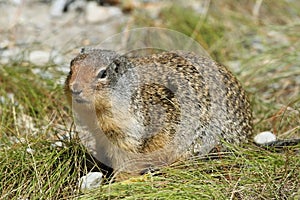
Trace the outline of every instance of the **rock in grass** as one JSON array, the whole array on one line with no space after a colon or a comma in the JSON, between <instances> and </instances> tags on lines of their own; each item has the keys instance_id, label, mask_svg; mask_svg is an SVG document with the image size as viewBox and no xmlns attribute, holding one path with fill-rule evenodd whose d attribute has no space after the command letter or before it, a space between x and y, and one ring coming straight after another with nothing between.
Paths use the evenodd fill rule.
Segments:
<instances>
[{"instance_id":1,"label":"rock in grass","mask_svg":"<svg viewBox=\"0 0 300 200\"><path fill-rule=\"evenodd\" d=\"M35 150L29 147L27 149L26 147L26 152L30 154L34 154L35 152Z\"/></svg>"},{"instance_id":2,"label":"rock in grass","mask_svg":"<svg viewBox=\"0 0 300 200\"><path fill-rule=\"evenodd\" d=\"M64 147L64 145L62 141L57 141L54 143L50 145L55 148L60 148Z\"/></svg>"},{"instance_id":3,"label":"rock in grass","mask_svg":"<svg viewBox=\"0 0 300 200\"><path fill-rule=\"evenodd\" d=\"M51 4L50 15L54 17L58 17L62 15L65 7L67 3L67 0L53 0Z\"/></svg>"},{"instance_id":4,"label":"rock in grass","mask_svg":"<svg viewBox=\"0 0 300 200\"><path fill-rule=\"evenodd\" d=\"M122 13L122 11L117 7L108 7L98 6L96 2L89 2L87 3L86 12L86 18L87 22L92 23L105 22L110 19L113 18L121 17Z\"/></svg>"},{"instance_id":5,"label":"rock in grass","mask_svg":"<svg viewBox=\"0 0 300 200\"><path fill-rule=\"evenodd\" d=\"M50 53L45 51L41 51L37 50L38 51L32 51L29 56L29 61L34 64L37 65L43 65L49 62L50 57Z\"/></svg>"},{"instance_id":6,"label":"rock in grass","mask_svg":"<svg viewBox=\"0 0 300 200\"><path fill-rule=\"evenodd\" d=\"M276 141L276 137L273 133L269 131L264 131L266 132L262 132L258 134L254 137L254 141L255 143L260 145L265 144Z\"/></svg>"},{"instance_id":7,"label":"rock in grass","mask_svg":"<svg viewBox=\"0 0 300 200\"><path fill-rule=\"evenodd\" d=\"M83 190L88 190L99 187L102 181L103 174L100 172L91 172L86 175L87 176L82 176L79 183L80 185L80 189Z\"/></svg>"}]
</instances>

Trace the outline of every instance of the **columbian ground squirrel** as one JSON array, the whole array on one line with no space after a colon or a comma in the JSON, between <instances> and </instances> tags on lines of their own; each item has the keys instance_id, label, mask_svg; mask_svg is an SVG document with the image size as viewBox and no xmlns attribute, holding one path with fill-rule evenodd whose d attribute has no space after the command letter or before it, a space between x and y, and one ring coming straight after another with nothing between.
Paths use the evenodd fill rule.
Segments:
<instances>
[{"instance_id":1,"label":"columbian ground squirrel","mask_svg":"<svg viewBox=\"0 0 300 200\"><path fill-rule=\"evenodd\" d=\"M113 169L130 173L136 172L140 173L151 167L167 165L181 158L186 158L192 155L205 155L217 146L222 146L223 142L237 144L246 141L252 130L252 119L250 106L243 89L238 81L227 68L206 57L187 52L179 51L162 52L141 56L122 55L110 50L88 49L83 51L71 61L71 70L66 82L65 90L80 125L86 128L87 132L91 134L95 141L96 158Z\"/></svg>"}]
</instances>

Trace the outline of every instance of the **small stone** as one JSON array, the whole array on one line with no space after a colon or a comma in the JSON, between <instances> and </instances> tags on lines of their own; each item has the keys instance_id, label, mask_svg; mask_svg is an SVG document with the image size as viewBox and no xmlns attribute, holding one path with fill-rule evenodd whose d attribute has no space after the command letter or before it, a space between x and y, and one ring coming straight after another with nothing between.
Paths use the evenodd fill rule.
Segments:
<instances>
[{"instance_id":1,"label":"small stone","mask_svg":"<svg viewBox=\"0 0 300 200\"><path fill-rule=\"evenodd\" d=\"M16 5L21 5L23 2L23 0L11 0L12 3Z\"/></svg>"},{"instance_id":2,"label":"small stone","mask_svg":"<svg viewBox=\"0 0 300 200\"><path fill-rule=\"evenodd\" d=\"M18 143L25 144L26 143L26 139L22 137L20 138L18 138L14 136L12 136L11 138L10 136L10 141L14 144L20 144Z\"/></svg>"},{"instance_id":3,"label":"small stone","mask_svg":"<svg viewBox=\"0 0 300 200\"><path fill-rule=\"evenodd\" d=\"M8 64L9 63L13 60L17 60L20 59L20 49L16 48L9 49L11 48L5 49L5 48L3 45L4 49L4 50L0 52L0 63L4 64ZM6 44L2 44L4 45Z\"/></svg>"},{"instance_id":4,"label":"small stone","mask_svg":"<svg viewBox=\"0 0 300 200\"><path fill-rule=\"evenodd\" d=\"M7 97L12 101L14 101L14 95L15 97L14 93L7 93Z\"/></svg>"},{"instance_id":5,"label":"small stone","mask_svg":"<svg viewBox=\"0 0 300 200\"><path fill-rule=\"evenodd\" d=\"M263 52L265 49L265 47L262 41L262 38L261 38L257 36L256 38L255 36L252 40L252 48L256 50L258 52Z\"/></svg>"},{"instance_id":6,"label":"small stone","mask_svg":"<svg viewBox=\"0 0 300 200\"><path fill-rule=\"evenodd\" d=\"M15 105L19 105L18 104L15 100L14 95L14 93L7 93L7 95L5 96L0 96L0 103L3 104L7 104L8 102L12 102L14 106Z\"/></svg>"},{"instance_id":7,"label":"small stone","mask_svg":"<svg viewBox=\"0 0 300 200\"><path fill-rule=\"evenodd\" d=\"M231 61L227 61L225 64L225 65L230 67L230 69L231 69L235 72L239 72L241 69L241 64L242 66L241 61L237 60L233 60Z\"/></svg>"},{"instance_id":8,"label":"small stone","mask_svg":"<svg viewBox=\"0 0 300 200\"><path fill-rule=\"evenodd\" d=\"M9 48L10 44L10 41L6 39L2 41L0 41L0 47L1 51L2 49L6 49Z\"/></svg>"},{"instance_id":9,"label":"small stone","mask_svg":"<svg viewBox=\"0 0 300 200\"><path fill-rule=\"evenodd\" d=\"M34 64L37 65L43 65L48 63L50 58L50 53L45 51L41 51L37 50L38 51L32 51L29 56L29 61Z\"/></svg>"},{"instance_id":10,"label":"small stone","mask_svg":"<svg viewBox=\"0 0 300 200\"><path fill-rule=\"evenodd\" d=\"M55 148L57 147L62 148L64 146L62 142L61 141L57 141L54 143L50 145Z\"/></svg>"},{"instance_id":11,"label":"small stone","mask_svg":"<svg viewBox=\"0 0 300 200\"><path fill-rule=\"evenodd\" d=\"M0 96L0 103L3 104L7 101L6 100L4 96Z\"/></svg>"},{"instance_id":12,"label":"small stone","mask_svg":"<svg viewBox=\"0 0 300 200\"><path fill-rule=\"evenodd\" d=\"M75 12L80 12L80 13L84 11L87 1L85 0L78 0L74 1L69 1L65 8L65 11L72 12L77 11Z\"/></svg>"},{"instance_id":13,"label":"small stone","mask_svg":"<svg viewBox=\"0 0 300 200\"><path fill-rule=\"evenodd\" d=\"M26 150L27 153L32 154L35 152L32 148L28 147Z\"/></svg>"},{"instance_id":14,"label":"small stone","mask_svg":"<svg viewBox=\"0 0 300 200\"><path fill-rule=\"evenodd\" d=\"M23 144L26 143L26 139L22 137L18 139L18 142Z\"/></svg>"},{"instance_id":15,"label":"small stone","mask_svg":"<svg viewBox=\"0 0 300 200\"><path fill-rule=\"evenodd\" d=\"M272 30L273 31L271 31L267 33L271 42L276 43L277 43L288 46L290 45L290 42L287 36L284 34L280 32Z\"/></svg>"},{"instance_id":16,"label":"small stone","mask_svg":"<svg viewBox=\"0 0 300 200\"><path fill-rule=\"evenodd\" d=\"M118 17L122 15L122 11L117 7L109 7L97 6L99 5L95 2L89 2L87 3L86 12L86 18L87 22L92 23L104 22L114 17Z\"/></svg>"},{"instance_id":17,"label":"small stone","mask_svg":"<svg viewBox=\"0 0 300 200\"><path fill-rule=\"evenodd\" d=\"M266 132L262 132L258 134L254 137L254 142L257 144L264 144L276 141L276 137L273 133L269 131L264 131Z\"/></svg>"},{"instance_id":18,"label":"small stone","mask_svg":"<svg viewBox=\"0 0 300 200\"><path fill-rule=\"evenodd\" d=\"M102 181L103 174L100 172L91 172L84 176L81 177L79 182L81 190L88 190L99 187Z\"/></svg>"},{"instance_id":19,"label":"small stone","mask_svg":"<svg viewBox=\"0 0 300 200\"><path fill-rule=\"evenodd\" d=\"M17 119L17 121L16 121L18 126L22 127L23 130L26 130L30 132L31 133L37 133L38 131L38 130L35 126L34 120L31 116L24 114L20 114Z\"/></svg>"},{"instance_id":20,"label":"small stone","mask_svg":"<svg viewBox=\"0 0 300 200\"><path fill-rule=\"evenodd\" d=\"M56 0L52 1L50 12L50 15L54 17L58 17L62 15L65 7L67 3L67 0Z\"/></svg>"}]
</instances>

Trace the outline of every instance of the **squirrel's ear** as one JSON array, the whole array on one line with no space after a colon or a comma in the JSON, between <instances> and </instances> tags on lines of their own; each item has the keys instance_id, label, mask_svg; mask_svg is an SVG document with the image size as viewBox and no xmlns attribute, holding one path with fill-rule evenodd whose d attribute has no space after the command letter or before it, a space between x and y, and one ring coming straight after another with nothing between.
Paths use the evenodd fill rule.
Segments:
<instances>
[{"instance_id":1,"label":"squirrel's ear","mask_svg":"<svg viewBox=\"0 0 300 200\"><path fill-rule=\"evenodd\" d=\"M85 53L86 49L85 48L81 48L80 53L82 53L80 54Z\"/></svg>"},{"instance_id":2,"label":"squirrel's ear","mask_svg":"<svg viewBox=\"0 0 300 200\"><path fill-rule=\"evenodd\" d=\"M127 58L124 56L120 56L116 57L113 61L113 67L112 67L115 73L119 73L122 68L124 70L126 68L126 64L128 64Z\"/></svg>"}]
</instances>

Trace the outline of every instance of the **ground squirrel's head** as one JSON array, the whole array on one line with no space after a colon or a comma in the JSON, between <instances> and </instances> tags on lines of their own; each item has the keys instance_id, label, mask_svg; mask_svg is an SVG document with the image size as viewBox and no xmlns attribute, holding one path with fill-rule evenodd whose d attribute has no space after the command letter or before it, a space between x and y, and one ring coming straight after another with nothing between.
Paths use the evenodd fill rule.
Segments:
<instances>
[{"instance_id":1,"label":"ground squirrel's head","mask_svg":"<svg viewBox=\"0 0 300 200\"><path fill-rule=\"evenodd\" d=\"M66 81L66 91L68 95L69 101L76 104L89 104L93 105L95 100L108 99L110 85L119 71L119 64L121 59L125 59L120 56L113 51L108 50L92 49L83 49L80 54L75 57L71 62L70 67L70 72Z\"/></svg>"}]
</instances>

